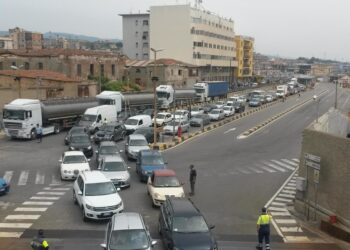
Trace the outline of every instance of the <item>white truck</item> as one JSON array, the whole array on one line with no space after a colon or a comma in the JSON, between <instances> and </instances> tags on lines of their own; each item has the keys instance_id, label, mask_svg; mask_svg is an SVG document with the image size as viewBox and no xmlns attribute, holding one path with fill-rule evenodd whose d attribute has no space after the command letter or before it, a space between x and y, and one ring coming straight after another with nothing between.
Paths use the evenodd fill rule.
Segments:
<instances>
[{"instance_id":1,"label":"white truck","mask_svg":"<svg viewBox=\"0 0 350 250\"><path fill-rule=\"evenodd\" d=\"M195 91L192 89L175 89L175 91L171 85L159 85L156 89L157 98L158 100L160 109L166 109L170 108L176 101L176 104L188 104L195 101L197 99Z\"/></svg>"},{"instance_id":2,"label":"white truck","mask_svg":"<svg viewBox=\"0 0 350 250\"><path fill-rule=\"evenodd\" d=\"M276 95L281 98L282 98L287 96L288 94L288 85L279 85L277 86Z\"/></svg>"},{"instance_id":3,"label":"white truck","mask_svg":"<svg viewBox=\"0 0 350 250\"><path fill-rule=\"evenodd\" d=\"M108 93L103 92L95 98L56 99L46 101L42 101L35 99L16 99L10 103L5 105L3 109L3 121L5 134L12 138L19 138L34 139L36 136L35 128L38 123L43 129L43 135L54 133L59 133L61 129L73 126L85 112L89 108L95 107L101 104L105 104L114 105L117 113L121 110L121 96L120 92Z\"/></svg>"},{"instance_id":4,"label":"white truck","mask_svg":"<svg viewBox=\"0 0 350 250\"><path fill-rule=\"evenodd\" d=\"M88 132L92 134L99 130L99 129L103 124L111 122L116 122L117 120L117 115L116 106L114 105L103 105L99 106L93 107L86 109L86 110L81 118L81 119L78 124L87 128Z\"/></svg>"}]
</instances>

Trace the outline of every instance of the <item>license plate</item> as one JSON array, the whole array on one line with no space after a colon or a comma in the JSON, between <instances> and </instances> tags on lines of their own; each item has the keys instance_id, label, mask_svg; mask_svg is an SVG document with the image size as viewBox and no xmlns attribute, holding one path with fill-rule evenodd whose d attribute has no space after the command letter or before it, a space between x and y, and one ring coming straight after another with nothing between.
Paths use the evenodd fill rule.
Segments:
<instances>
[{"instance_id":1,"label":"license plate","mask_svg":"<svg viewBox=\"0 0 350 250\"><path fill-rule=\"evenodd\" d=\"M102 213L101 216L107 216L105 217L110 216L114 215L113 214L112 212L107 212L109 213Z\"/></svg>"}]
</instances>

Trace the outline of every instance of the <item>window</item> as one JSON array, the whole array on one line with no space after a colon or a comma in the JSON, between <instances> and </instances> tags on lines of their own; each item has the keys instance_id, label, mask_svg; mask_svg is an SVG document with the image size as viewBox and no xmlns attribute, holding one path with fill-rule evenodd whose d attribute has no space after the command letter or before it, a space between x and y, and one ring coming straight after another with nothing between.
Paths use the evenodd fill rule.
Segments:
<instances>
[{"instance_id":1,"label":"window","mask_svg":"<svg viewBox=\"0 0 350 250\"><path fill-rule=\"evenodd\" d=\"M90 64L90 68L89 71L91 76L94 76L94 64Z\"/></svg>"},{"instance_id":2,"label":"window","mask_svg":"<svg viewBox=\"0 0 350 250\"><path fill-rule=\"evenodd\" d=\"M214 43L213 48L216 49L216 44L215 45ZM210 45L211 45L211 44L210 43ZM211 49L211 46L210 47Z\"/></svg>"},{"instance_id":3,"label":"window","mask_svg":"<svg viewBox=\"0 0 350 250\"><path fill-rule=\"evenodd\" d=\"M81 76L82 72L81 64L77 64L77 76Z\"/></svg>"},{"instance_id":4,"label":"window","mask_svg":"<svg viewBox=\"0 0 350 250\"><path fill-rule=\"evenodd\" d=\"M143 59L148 59L148 53L144 53L143 55Z\"/></svg>"},{"instance_id":5,"label":"window","mask_svg":"<svg viewBox=\"0 0 350 250\"><path fill-rule=\"evenodd\" d=\"M25 70L29 70L30 68L30 66L28 62L25 62L24 67Z\"/></svg>"},{"instance_id":6,"label":"window","mask_svg":"<svg viewBox=\"0 0 350 250\"><path fill-rule=\"evenodd\" d=\"M137 49L138 47L138 43L137 41L135 45L136 47Z\"/></svg>"},{"instance_id":7,"label":"window","mask_svg":"<svg viewBox=\"0 0 350 250\"><path fill-rule=\"evenodd\" d=\"M171 71L171 75L175 74L174 73L172 68Z\"/></svg>"},{"instance_id":8,"label":"window","mask_svg":"<svg viewBox=\"0 0 350 250\"><path fill-rule=\"evenodd\" d=\"M135 20L135 24L137 27L138 23L138 20Z\"/></svg>"},{"instance_id":9,"label":"window","mask_svg":"<svg viewBox=\"0 0 350 250\"><path fill-rule=\"evenodd\" d=\"M148 32L146 31L147 32L143 32L143 34L142 38L145 40L149 39L148 38Z\"/></svg>"},{"instance_id":10,"label":"window","mask_svg":"<svg viewBox=\"0 0 350 250\"><path fill-rule=\"evenodd\" d=\"M100 75L103 76L104 76L104 64L100 64Z\"/></svg>"},{"instance_id":11,"label":"window","mask_svg":"<svg viewBox=\"0 0 350 250\"><path fill-rule=\"evenodd\" d=\"M135 56L136 59L138 59L138 53L136 53Z\"/></svg>"},{"instance_id":12,"label":"window","mask_svg":"<svg viewBox=\"0 0 350 250\"><path fill-rule=\"evenodd\" d=\"M16 66L16 62L12 62L12 66Z\"/></svg>"},{"instance_id":13,"label":"window","mask_svg":"<svg viewBox=\"0 0 350 250\"><path fill-rule=\"evenodd\" d=\"M39 62L38 64L38 68L39 70L43 70L43 63Z\"/></svg>"},{"instance_id":14,"label":"window","mask_svg":"<svg viewBox=\"0 0 350 250\"><path fill-rule=\"evenodd\" d=\"M135 34L136 37L138 37L138 31L136 31Z\"/></svg>"},{"instance_id":15,"label":"window","mask_svg":"<svg viewBox=\"0 0 350 250\"><path fill-rule=\"evenodd\" d=\"M147 43L143 43L143 48L148 48L149 44L146 42Z\"/></svg>"},{"instance_id":16,"label":"window","mask_svg":"<svg viewBox=\"0 0 350 250\"><path fill-rule=\"evenodd\" d=\"M148 20L143 20L143 26L148 26L149 24Z\"/></svg>"},{"instance_id":17,"label":"window","mask_svg":"<svg viewBox=\"0 0 350 250\"><path fill-rule=\"evenodd\" d=\"M204 47L208 48L206 47L208 47L208 43L204 43Z\"/></svg>"},{"instance_id":18,"label":"window","mask_svg":"<svg viewBox=\"0 0 350 250\"><path fill-rule=\"evenodd\" d=\"M141 70L138 68L136 68L136 73L141 73Z\"/></svg>"},{"instance_id":19,"label":"window","mask_svg":"<svg viewBox=\"0 0 350 250\"><path fill-rule=\"evenodd\" d=\"M182 74L182 70L178 70L178 75L181 76Z\"/></svg>"},{"instance_id":20,"label":"window","mask_svg":"<svg viewBox=\"0 0 350 250\"><path fill-rule=\"evenodd\" d=\"M112 72L112 76L115 76L115 64L112 64L111 67Z\"/></svg>"}]
</instances>

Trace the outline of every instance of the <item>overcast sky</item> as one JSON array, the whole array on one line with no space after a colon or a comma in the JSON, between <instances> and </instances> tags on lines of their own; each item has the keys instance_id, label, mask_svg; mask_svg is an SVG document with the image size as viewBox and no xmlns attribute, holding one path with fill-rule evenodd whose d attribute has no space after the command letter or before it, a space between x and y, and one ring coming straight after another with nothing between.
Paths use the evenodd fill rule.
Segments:
<instances>
[{"instance_id":1,"label":"overcast sky","mask_svg":"<svg viewBox=\"0 0 350 250\"><path fill-rule=\"evenodd\" d=\"M300 56L325 58L350 61L350 31L349 27L350 21L350 0L203 0L203 6L207 9L234 20L236 33L255 37L255 47L257 52L294 58ZM5 30L17 26L30 30L42 32L52 31L72 33L96 36L103 38L122 38L122 21L119 13L131 13L144 12L152 5L158 5L195 2L192 0L88 0L0 0L0 30Z\"/></svg>"}]
</instances>

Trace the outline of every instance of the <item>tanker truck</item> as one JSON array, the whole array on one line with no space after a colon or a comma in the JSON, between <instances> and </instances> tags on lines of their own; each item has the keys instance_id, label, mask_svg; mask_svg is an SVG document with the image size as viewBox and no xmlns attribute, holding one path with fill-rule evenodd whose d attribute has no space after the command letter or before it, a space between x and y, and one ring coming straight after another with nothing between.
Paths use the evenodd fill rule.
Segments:
<instances>
[{"instance_id":1,"label":"tanker truck","mask_svg":"<svg viewBox=\"0 0 350 250\"><path fill-rule=\"evenodd\" d=\"M34 139L36 136L35 128L38 123L43 129L43 135L54 133L59 133L62 129L71 127L77 122L87 109L101 105L111 105L115 106L116 113L121 111L121 95L119 92L107 93L102 93L93 98L57 99L42 101L35 99L15 99L10 103L5 105L3 111L3 122L6 135L12 138L17 138Z\"/></svg>"}]
</instances>

